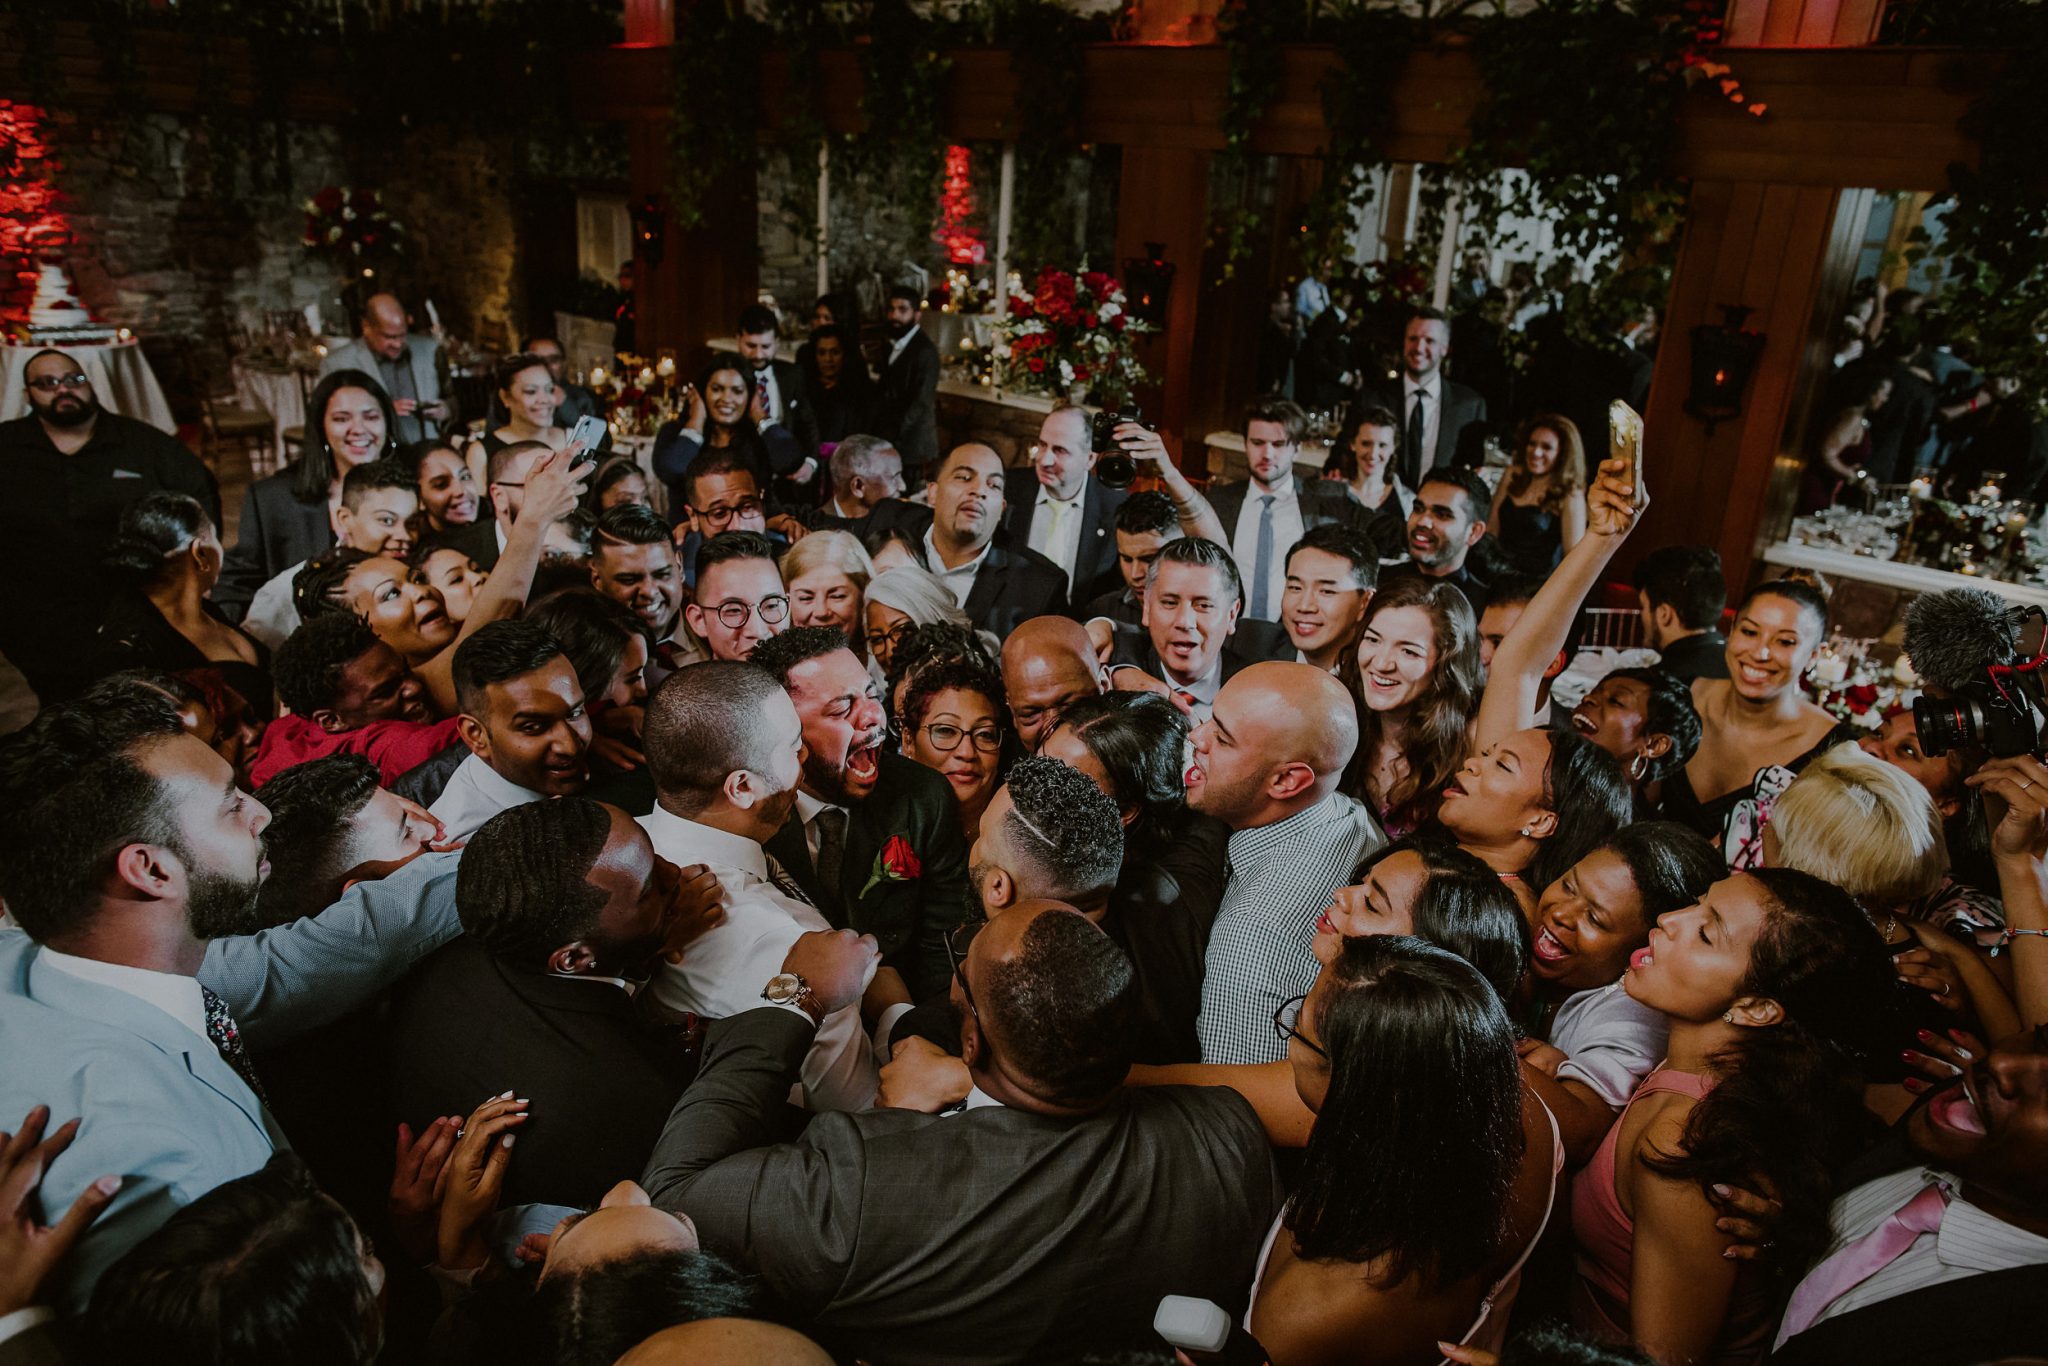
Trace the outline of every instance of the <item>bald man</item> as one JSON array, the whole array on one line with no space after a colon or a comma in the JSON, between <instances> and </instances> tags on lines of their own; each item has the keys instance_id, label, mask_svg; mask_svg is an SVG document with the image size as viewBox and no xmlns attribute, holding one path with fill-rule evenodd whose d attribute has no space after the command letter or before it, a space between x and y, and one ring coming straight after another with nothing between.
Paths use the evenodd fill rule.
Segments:
<instances>
[{"instance_id":1,"label":"bald man","mask_svg":"<svg viewBox=\"0 0 2048 1366\"><path fill-rule=\"evenodd\" d=\"M438 436L444 425L453 423L456 413L438 340L410 333L410 320L402 303L390 293L373 294L364 306L360 337L330 350L321 367L322 376L344 369L360 370L378 379L390 397L398 419L396 439L403 444Z\"/></svg>"},{"instance_id":2,"label":"bald man","mask_svg":"<svg viewBox=\"0 0 2048 1366\"><path fill-rule=\"evenodd\" d=\"M1275 1012L1288 998L1307 994L1318 968L1309 948L1315 921L1367 855L1385 843L1385 837L1365 807L1335 789L1359 742L1352 699L1334 677L1313 666L1295 662L1263 662L1243 669L1219 690L1210 717L1192 732L1193 762L1187 773L1188 805L1229 825L1228 864L1232 874L1209 939L1198 1029L1205 1063L1256 1063L1284 1059L1287 1046L1272 1026Z\"/></svg>"},{"instance_id":3,"label":"bald man","mask_svg":"<svg viewBox=\"0 0 2048 1366\"><path fill-rule=\"evenodd\" d=\"M921 550L927 567L943 582L975 625L1003 638L1025 619L1067 611L1066 574L1043 555L1022 546L1007 547L993 543L1005 506L1005 468L994 450L977 442L955 447L942 462L932 488L932 522L924 534Z\"/></svg>"},{"instance_id":4,"label":"bald man","mask_svg":"<svg viewBox=\"0 0 2048 1366\"><path fill-rule=\"evenodd\" d=\"M833 1358L809 1339L788 1328L758 1320L714 1317L676 1326L654 1335L619 1359L618 1366L832 1366Z\"/></svg>"},{"instance_id":5,"label":"bald man","mask_svg":"<svg viewBox=\"0 0 2048 1366\"><path fill-rule=\"evenodd\" d=\"M1001 665L1005 695L1020 744L1027 753L1036 754L1046 735L1056 726L1059 713L1074 701L1109 690L1108 680L1086 628L1068 617L1042 616L1023 621L1002 644Z\"/></svg>"},{"instance_id":6,"label":"bald man","mask_svg":"<svg viewBox=\"0 0 2048 1366\"><path fill-rule=\"evenodd\" d=\"M673 1113L644 1179L654 1208L688 1211L704 1249L753 1267L778 1302L810 1312L809 1328L844 1354L906 1365L1071 1360L1103 1342L1143 1341L1163 1293L1241 1302L1245 1275L1282 1197L1268 1144L1252 1107L1229 1088L1122 1087L1129 1067L1134 972L1116 943L1071 905L1024 900L998 913L969 943L950 938L957 965L948 989L974 1085L965 1109L942 1115L885 1108L820 1118L793 1142L779 1143L788 1088L809 1045L811 1022L797 1012L765 1005L710 1024L699 1074ZM1132 1198L1146 1190L1175 1192L1172 1200Z\"/></svg>"}]
</instances>

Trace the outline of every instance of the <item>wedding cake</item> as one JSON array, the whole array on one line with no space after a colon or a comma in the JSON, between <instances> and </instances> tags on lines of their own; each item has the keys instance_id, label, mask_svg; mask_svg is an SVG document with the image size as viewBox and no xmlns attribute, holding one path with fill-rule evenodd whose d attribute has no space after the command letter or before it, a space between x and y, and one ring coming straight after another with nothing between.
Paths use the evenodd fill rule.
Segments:
<instances>
[{"instance_id":1,"label":"wedding cake","mask_svg":"<svg viewBox=\"0 0 2048 1366\"><path fill-rule=\"evenodd\" d=\"M89 311L77 300L63 265L46 261L41 266L29 315L30 340L37 343L103 342L115 339L117 329L94 322Z\"/></svg>"}]
</instances>

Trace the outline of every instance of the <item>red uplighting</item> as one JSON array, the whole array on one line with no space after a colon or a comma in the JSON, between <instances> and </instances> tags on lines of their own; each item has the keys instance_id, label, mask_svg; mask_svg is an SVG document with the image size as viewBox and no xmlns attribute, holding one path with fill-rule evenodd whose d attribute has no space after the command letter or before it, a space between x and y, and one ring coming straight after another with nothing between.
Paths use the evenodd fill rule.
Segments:
<instances>
[{"instance_id":1,"label":"red uplighting","mask_svg":"<svg viewBox=\"0 0 2048 1366\"><path fill-rule=\"evenodd\" d=\"M972 192L970 148L960 145L949 145L946 150L940 204L940 228L933 236L945 247L947 263L958 265L980 264L986 260L986 247L979 232L970 225L977 208Z\"/></svg>"},{"instance_id":2,"label":"red uplighting","mask_svg":"<svg viewBox=\"0 0 2048 1366\"><path fill-rule=\"evenodd\" d=\"M0 265L6 273L0 277L0 320L25 321L34 291L39 257L67 246L72 238L69 224L57 206L57 192L47 177L56 168L40 128L45 113L41 108L0 98Z\"/></svg>"}]
</instances>

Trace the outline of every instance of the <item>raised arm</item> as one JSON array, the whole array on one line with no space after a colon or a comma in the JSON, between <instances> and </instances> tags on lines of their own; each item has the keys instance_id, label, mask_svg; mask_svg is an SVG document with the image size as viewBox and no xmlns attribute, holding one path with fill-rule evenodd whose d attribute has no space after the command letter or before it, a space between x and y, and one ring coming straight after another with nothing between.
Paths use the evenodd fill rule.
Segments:
<instances>
[{"instance_id":1,"label":"raised arm","mask_svg":"<svg viewBox=\"0 0 2048 1366\"><path fill-rule=\"evenodd\" d=\"M456 639L415 670L442 716L454 715L458 707L452 672L454 656L462 641L486 623L514 616L523 608L541 558L548 526L577 507L593 465L583 460L581 448L573 445L539 459L528 474L523 508L508 534L506 545L484 588L479 591Z\"/></svg>"},{"instance_id":2,"label":"raised arm","mask_svg":"<svg viewBox=\"0 0 2048 1366\"><path fill-rule=\"evenodd\" d=\"M1992 759L1965 781L1984 795L1991 824L1991 843L2007 920L2014 998L2022 1028L2034 1029L2048 1023L2048 766L2034 756Z\"/></svg>"},{"instance_id":3,"label":"raised arm","mask_svg":"<svg viewBox=\"0 0 2048 1366\"><path fill-rule=\"evenodd\" d=\"M1582 602L1637 521L1640 510L1635 504L1626 461L1604 461L1588 496L1588 533L1567 553L1496 650L1478 713L1473 746L1482 751L1522 727L1535 707L1544 671L1566 643L1573 619Z\"/></svg>"},{"instance_id":4,"label":"raised arm","mask_svg":"<svg viewBox=\"0 0 2048 1366\"><path fill-rule=\"evenodd\" d=\"M1184 534L1190 537L1207 539L1227 547L1229 538L1208 501L1187 479L1171 458L1158 434L1135 422L1126 422L1116 427L1114 435L1119 444L1135 460L1150 462L1154 471L1162 481Z\"/></svg>"},{"instance_id":5,"label":"raised arm","mask_svg":"<svg viewBox=\"0 0 2048 1366\"><path fill-rule=\"evenodd\" d=\"M1278 1148L1300 1148L1306 1145L1315 1117L1296 1091L1291 1063L1284 1061L1243 1065L1203 1064L1134 1065L1126 1081L1126 1086L1221 1086L1235 1091L1254 1108L1271 1144Z\"/></svg>"}]
</instances>

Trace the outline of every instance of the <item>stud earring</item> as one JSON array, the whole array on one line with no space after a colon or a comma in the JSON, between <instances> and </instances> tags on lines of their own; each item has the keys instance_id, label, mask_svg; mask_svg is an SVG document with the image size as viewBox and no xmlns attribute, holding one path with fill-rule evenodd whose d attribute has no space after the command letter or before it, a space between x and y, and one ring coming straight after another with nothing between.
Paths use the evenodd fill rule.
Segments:
<instances>
[{"instance_id":1,"label":"stud earring","mask_svg":"<svg viewBox=\"0 0 2048 1366\"><path fill-rule=\"evenodd\" d=\"M1732 1025L1734 1023L1732 1015L1732 1011L1728 1012L1724 1012L1724 1022Z\"/></svg>"},{"instance_id":2,"label":"stud earring","mask_svg":"<svg viewBox=\"0 0 2048 1366\"><path fill-rule=\"evenodd\" d=\"M1529 827L1525 826L1520 828L1519 833L1521 837L1528 838L1532 838L1532 833Z\"/></svg>"}]
</instances>

